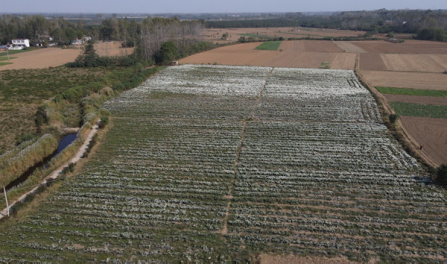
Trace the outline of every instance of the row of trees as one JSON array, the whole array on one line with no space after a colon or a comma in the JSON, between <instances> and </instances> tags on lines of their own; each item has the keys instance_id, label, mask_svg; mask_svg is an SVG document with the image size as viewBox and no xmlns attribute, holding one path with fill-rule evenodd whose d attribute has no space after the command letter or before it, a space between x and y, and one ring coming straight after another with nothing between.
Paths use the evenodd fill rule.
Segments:
<instances>
[{"instance_id":1,"label":"row of trees","mask_svg":"<svg viewBox=\"0 0 447 264\"><path fill-rule=\"evenodd\" d=\"M307 15L300 13L286 13L284 17L275 19L257 20L210 21L208 23L208 27L213 28L233 28L256 27L298 27L327 28L348 29L355 30L376 31L379 33L387 33L391 31L398 33L417 33L426 28L433 28L447 30L447 11L443 10L390 10L383 9L372 11L354 11L334 13L330 15Z\"/></svg>"}]
</instances>

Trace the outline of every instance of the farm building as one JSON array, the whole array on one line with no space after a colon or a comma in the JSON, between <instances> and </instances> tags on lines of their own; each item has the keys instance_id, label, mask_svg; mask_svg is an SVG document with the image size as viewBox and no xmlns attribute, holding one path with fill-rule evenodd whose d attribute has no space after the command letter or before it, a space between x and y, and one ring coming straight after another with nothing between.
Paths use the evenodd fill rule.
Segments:
<instances>
[{"instance_id":1,"label":"farm building","mask_svg":"<svg viewBox=\"0 0 447 264\"><path fill-rule=\"evenodd\" d=\"M12 42L13 46L22 47L22 48L25 47L30 47L29 39L13 39Z\"/></svg>"}]
</instances>

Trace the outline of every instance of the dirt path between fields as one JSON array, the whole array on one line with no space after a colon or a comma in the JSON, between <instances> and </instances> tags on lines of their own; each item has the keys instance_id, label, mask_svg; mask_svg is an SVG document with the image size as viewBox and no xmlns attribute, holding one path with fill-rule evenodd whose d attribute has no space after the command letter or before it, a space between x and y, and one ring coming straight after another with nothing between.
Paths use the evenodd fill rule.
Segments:
<instances>
[{"instance_id":1,"label":"dirt path between fields","mask_svg":"<svg viewBox=\"0 0 447 264\"><path fill-rule=\"evenodd\" d=\"M62 175L62 170L66 167L71 163L75 163L80 160L83 155L86 151L94 135L97 133L98 129L98 124L95 124L83 144L78 151L74 157L67 162L62 165L43 180L41 184L33 189L30 191L24 194L15 201L9 204L9 208L10 208L17 203L17 202L22 201L26 198L26 196L32 193L35 193L39 186L42 185L46 184L48 180L52 179L56 179L61 173ZM8 208L4 208L0 213L0 219L1 219L8 215Z\"/></svg>"}]
</instances>

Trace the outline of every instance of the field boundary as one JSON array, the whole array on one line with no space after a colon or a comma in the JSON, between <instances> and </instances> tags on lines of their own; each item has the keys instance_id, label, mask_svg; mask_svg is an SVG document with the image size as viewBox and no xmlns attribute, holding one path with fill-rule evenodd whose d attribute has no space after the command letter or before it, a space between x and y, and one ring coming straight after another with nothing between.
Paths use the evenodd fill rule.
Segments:
<instances>
[{"instance_id":1,"label":"field boundary","mask_svg":"<svg viewBox=\"0 0 447 264\"><path fill-rule=\"evenodd\" d=\"M83 155L87 150L89 144L95 134L97 133L98 129L98 124L95 124L92 128L90 132L82 145L71 159L63 164L58 168L55 170L47 177L37 186L30 191L26 193L21 196L15 201L9 204L9 208L4 208L4 209L0 211L0 220L7 216L8 214L8 209L10 209L17 203L24 200L28 195L36 192L38 188L42 185L45 185L48 181L49 180L53 180L57 178L61 173L62 175L62 170L71 163L76 163Z\"/></svg>"},{"instance_id":2,"label":"field boundary","mask_svg":"<svg viewBox=\"0 0 447 264\"><path fill-rule=\"evenodd\" d=\"M357 77L362 84L368 89L375 99L379 107L378 107L381 114L385 124L388 128L391 133L407 152L409 154L415 158L426 167L435 167L440 166L435 162L427 155L424 153L419 151L419 145L413 137L406 130L402 124L402 122L398 119L394 125L390 123L389 116L396 113L383 95L365 80L359 70L359 64L357 59L356 62L356 66L354 72Z\"/></svg>"}]
</instances>

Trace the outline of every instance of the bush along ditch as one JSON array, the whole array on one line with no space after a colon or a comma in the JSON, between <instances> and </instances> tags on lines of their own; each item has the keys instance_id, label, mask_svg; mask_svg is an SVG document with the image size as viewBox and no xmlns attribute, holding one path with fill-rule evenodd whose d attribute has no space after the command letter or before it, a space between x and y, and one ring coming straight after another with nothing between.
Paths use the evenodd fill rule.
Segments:
<instances>
[{"instance_id":1,"label":"bush along ditch","mask_svg":"<svg viewBox=\"0 0 447 264\"><path fill-rule=\"evenodd\" d=\"M4 154L0 158L0 186L6 185L13 181L21 175L31 167L42 161L45 158L53 154L57 150L58 142L54 136L50 134L46 134L38 139L38 140L22 149L21 148L20 144L15 151L13 150Z\"/></svg>"},{"instance_id":2,"label":"bush along ditch","mask_svg":"<svg viewBox=\"0 0 447 264\"><path fill-rule=\"evenodd\" d=\"M58 155L51 159L51 161L44 166L37 169L30 175L26 181L22 183L18 186L13 188L8 191L8 200L13 201L18 198L24 193L28 192L32 190L37 186L56 169L73 157L73 155L77 152L84 142L92 128L91 123L86 123L78 132L75 140L61 152ZM0 196L0 204L5 204L4 196ZM31 143L24 142L29 145Z\"/></svg>"},{"instance_id":3,"label":"bush along ditch","mask_svg":"<svg viewBox=\"0 0 447 264\"><path fill-rule=\"evenodd\" d=\"M83 155L82 158L87 158L89 155L94 146L96 145L99 140L99 138L98 134L95 134L92 138L92 139L89 144L87 149Z\"/></svg>"}]
</instances>

